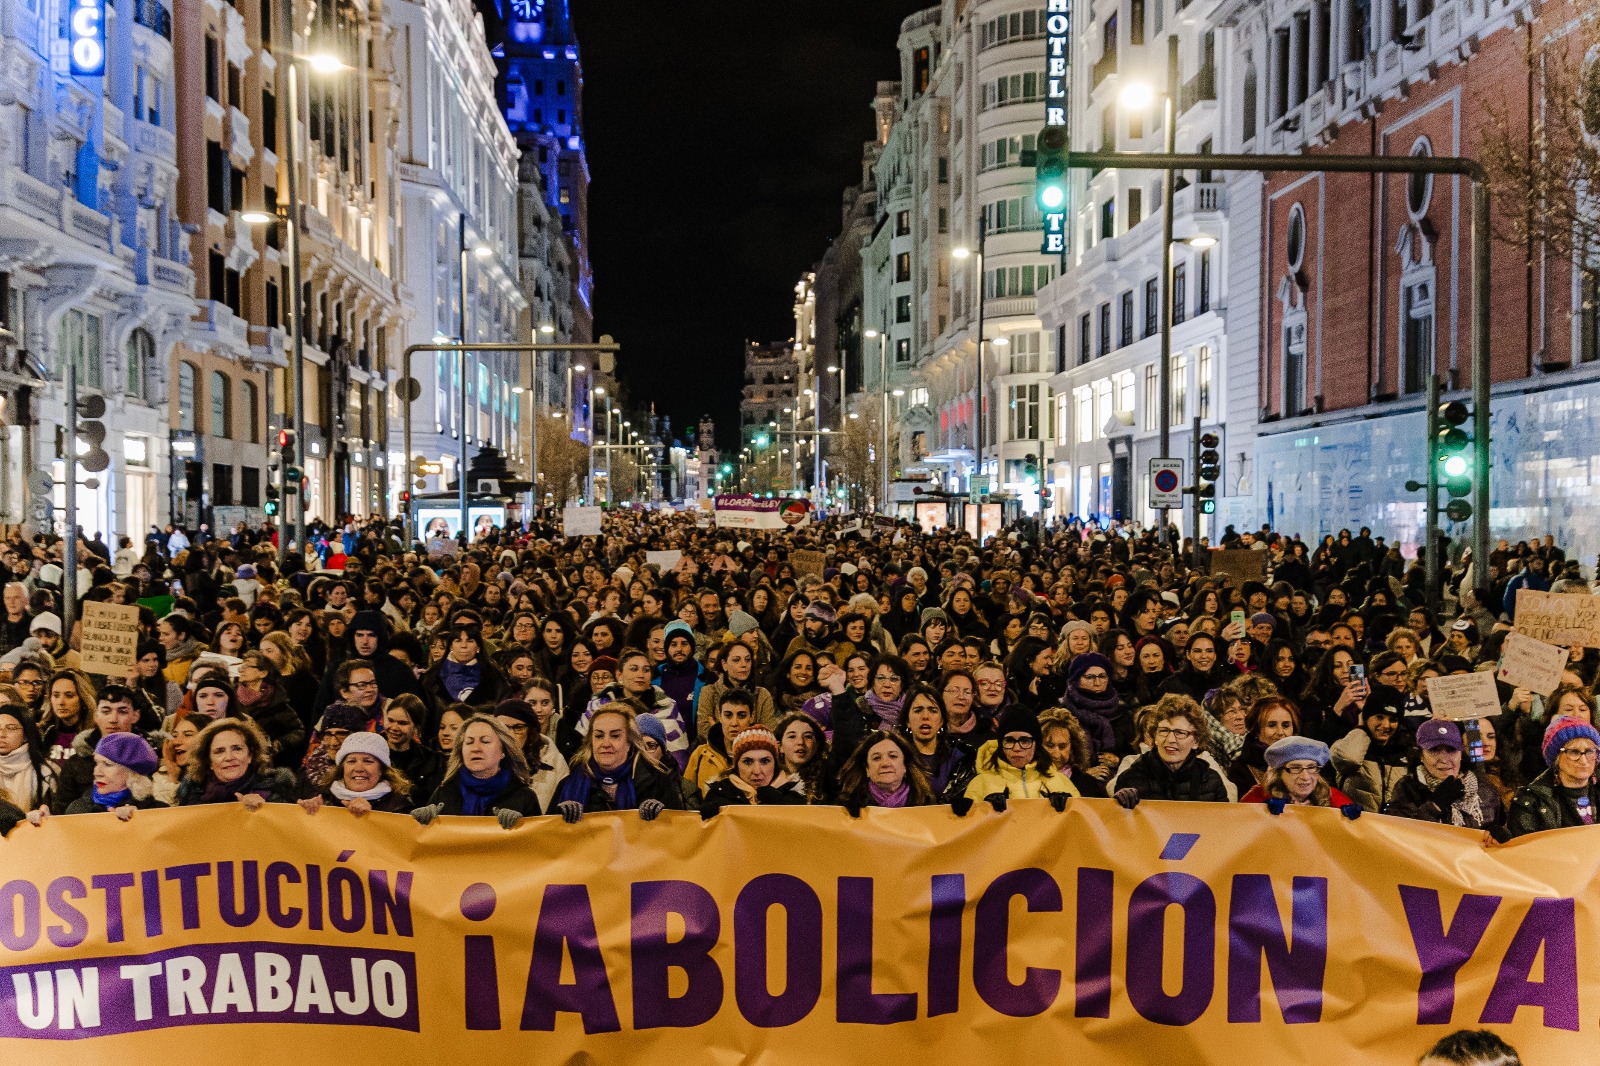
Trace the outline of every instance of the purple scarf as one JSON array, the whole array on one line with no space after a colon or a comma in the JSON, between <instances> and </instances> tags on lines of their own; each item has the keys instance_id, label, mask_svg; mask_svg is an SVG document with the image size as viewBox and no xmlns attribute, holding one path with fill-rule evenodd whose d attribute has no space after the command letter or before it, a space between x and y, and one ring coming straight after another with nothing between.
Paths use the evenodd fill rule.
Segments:
<instances>
[{"instance_id":1,"label":"purple scarf","mask_svg":"<svg viewBox=\"0 0 1600 1066\"><path fill-rule=\"evenodd\" d=\"M863 699L877 716L881 724L877 727L889 732L897 727L905 700L904 694L897 701L886 701L878 697L869 689L863 694Z\"/></svg>"},{"instance_id":2,"label":"purple scarf","mask_svg":"<svg viewBox=\"0 0 1600 1066\"><path fill-rule=\"evenodd\" d=\"M882 789L874 782L868 781L868 790L875 806L890 808L901 808L907 806L909 798L909 784L903 780L900 786L892 791L886 791Z\"/></svg>"}]
</instances>

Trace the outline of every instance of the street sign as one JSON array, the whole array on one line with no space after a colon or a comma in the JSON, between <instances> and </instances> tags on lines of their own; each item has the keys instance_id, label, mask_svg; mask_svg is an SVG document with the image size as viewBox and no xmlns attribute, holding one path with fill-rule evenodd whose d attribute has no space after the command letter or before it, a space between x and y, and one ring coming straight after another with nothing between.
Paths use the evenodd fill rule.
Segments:
<instances>
[{"instance_id":1,"label":"street sign","mask_svg":"<svg viewBox=\"0 0 1600 1066\"><path fill-rule=\"evenodd\" d=\"M973 475L970 480L969 497L969 502L973 504L981 503L987 497L991 490L991 477L983 475Z\"/></svg>"},{"instance_id":2,"label":"street sign","mask_svg":"<svg viewBox=\"0 0 1600 1066\"><path fill-rule=\"evenodd\" d=\"M1183 477L1183 463L1181 459L1152 458L1149 462L1150 484L1150 506L1155 509L1178 509L1182 507L1183 501L1182 483Z\"/></svg>"}]
</instances>

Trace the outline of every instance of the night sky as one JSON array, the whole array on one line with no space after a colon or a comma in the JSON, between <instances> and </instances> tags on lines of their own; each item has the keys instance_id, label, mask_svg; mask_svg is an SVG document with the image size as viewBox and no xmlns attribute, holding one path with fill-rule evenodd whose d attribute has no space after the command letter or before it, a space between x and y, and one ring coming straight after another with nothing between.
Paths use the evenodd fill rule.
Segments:
<instances>
[{"instance_id":1,"label":"night sky","mask_svg":"<svg viewBox=\"0 0 1600 1066\"><path fill-rule=\"evenodd\" d=\"M793 286L821 257L838 230L841 192L858 179L861 145L872 137L874 82L899 78L895 42L901 20L933 0L702 0L670 5L634 0L570 0L584 64L584 112L592 182L589 205L597 333L609 333L623 346L619 364L624 390L641 409L652 400L678 431L710 412L724 448L736 443L743 342L791 337Z\"/></svg>"}]
</instances>

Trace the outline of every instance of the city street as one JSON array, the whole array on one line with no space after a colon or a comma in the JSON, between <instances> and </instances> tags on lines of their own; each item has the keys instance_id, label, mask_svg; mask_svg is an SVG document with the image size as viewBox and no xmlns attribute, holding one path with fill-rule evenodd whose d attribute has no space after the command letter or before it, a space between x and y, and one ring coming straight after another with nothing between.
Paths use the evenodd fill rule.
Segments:
<instances>
[{"instance_id":1,"label":"city street","mask_svg":"<svg viewBox=\"0 0 1600 1066\"><path fill-rule=\"evenodd\" d=\"M0 1063L99 1064L254 1056L429 1062L966 1062L1025 1047L1092 1063L1377 1062L1424 1066L1589 1066L1600 920L1581 904L1600 870L1600 727L1600 23L1588 0L964 0L762 5L713 0L667 9L554 0L0 0Z\"/></svg>"}]
</instances>

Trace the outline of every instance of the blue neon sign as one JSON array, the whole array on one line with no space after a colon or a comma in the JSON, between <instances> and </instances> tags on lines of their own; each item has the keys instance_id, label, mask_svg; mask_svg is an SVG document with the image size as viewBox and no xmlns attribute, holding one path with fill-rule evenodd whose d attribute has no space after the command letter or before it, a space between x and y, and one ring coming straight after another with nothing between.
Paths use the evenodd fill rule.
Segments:
<instances>
[{"instance_id":1,"label":"blue neon sign","mask_svg":"<svg viewBox=\"0 0 1600 1066\"><path fill-rule=\"evenodd\" d=\"M103 76L105 72L106 50L104 0L70 0L68 24L70 71L73 76Z\"/></svg>"}]
</instances>

